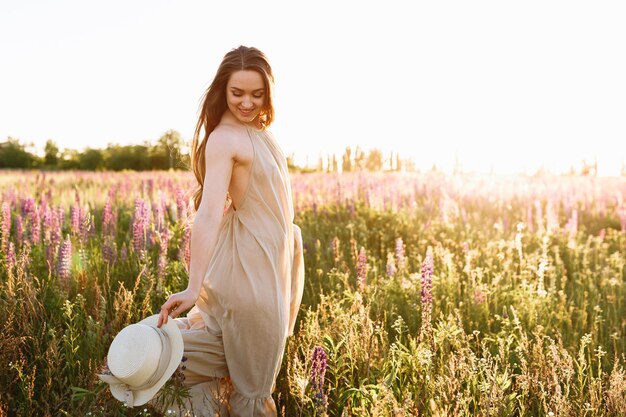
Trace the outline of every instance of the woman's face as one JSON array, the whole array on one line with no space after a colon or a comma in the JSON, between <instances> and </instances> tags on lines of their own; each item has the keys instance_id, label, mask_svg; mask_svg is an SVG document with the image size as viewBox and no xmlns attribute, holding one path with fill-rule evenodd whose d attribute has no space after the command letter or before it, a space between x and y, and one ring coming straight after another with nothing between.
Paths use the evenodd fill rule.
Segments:
<instances>
[{"instance_id":1,"label":"woman's face","mask_svg":"<svg viewBox=\"0 0 626 417\"><path fill-rule=\"evenodd\" d=\"M226 87L226 99L228 107L234 116L241 122L247 124L253 122L264 108L266 92L262 76L258 72L251 70L240 70L231 75Z\"/></svg>"}]
</instances>

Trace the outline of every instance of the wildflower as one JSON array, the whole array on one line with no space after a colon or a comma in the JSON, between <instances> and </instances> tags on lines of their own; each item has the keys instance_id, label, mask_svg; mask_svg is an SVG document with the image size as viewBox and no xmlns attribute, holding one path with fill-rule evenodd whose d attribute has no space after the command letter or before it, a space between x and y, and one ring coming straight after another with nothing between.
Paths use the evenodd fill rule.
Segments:
<instances>
[{"instance_id":1,"label":"wildflower","mask_svg":"<svg viewBox=\"0 0 626 417\"><path fill-rule=\"evenodd\" d=\"M30 233L30 239L32 244L38 244L41 240L41 220L39 210L35 210L32 216L32 219Z\"/></svg>"},{"instance_id":2,"label":"wildflower","mask_svg":"<svg viewBox=\"0 0 626 417\"><path fill-rule=\"evenodd\" d=\"M387 257L386 272L387 276L391 277L395 275L396 274L396 270L394 256L392 253L388 253Z\"/></svg>"},{"instance_id":3,"label":"wildflower","mask_svg":"<svg viewBox=\"0 0 626 417\"><path fill-rule=\"evenodd\" d=\"M431 322L432 306L432 285L433 263L431 249L429 248L425 259L421 268L421 293L422 315L422 325L420 335L423 340L430 340L432 332Z\"/></svg>"},{"instance_id":4,"label":"wildflower","mask_svg":"<svg viewBox=\"0 0 626 417\"><path fill-rule=\"evenodd\" d=\"M403 269L405 265L404 246L403 241L401 237L397 237L395 243L395 248L396 264L398 269L401 270Z\"/></svg>"},{"instance_id":5,"label":"wildflower","mask_svg":"<svg viewBox=\"0 0 626 417\"><path fill-rule=\"evenodd\" d=\"M88 206L80 208L80 220L79 235L82 242L86 242L90 235L90 234L94 229L92 228L93 220Z\"/></svg>"},{"instance_id":6,"label":"wildflower","mask_svg":"<svg viewBox=\"0 0 626 417\"><path fill-rule=\"evenodd\" d=\"M11 227L11 216L10 207L7 202L3 202L1 210L0 228L0 232L2 235L2 239L0 245L0 250L5 251L8 244L10 231Z\"/></svg>"},{"instance_id":7,"label":"wildflower","mask_svg":"<svg viewBox=\"0 0 626 417\"><path fill-rule=\"evenodd\" d=\"M128 250L125 242L124 242L121 249L120 250L120 260L122 261L126 261L128 257Z\"/></svg>"},{"instance_id":8,"label":"wildflower","mask_svg":"<svg viewBox=\"0 0 626 417\"><path fill-rule=\"evenodd\" d=\"M72 232L75 236L79 234L80 230L80 208L76 202L71 208L71 215L70 213L71 221L71 230Z\"/></svg>"},{"instance_id":9,"label":"wildflower","mask_svg":"<svg viewBox=\"0 0 626 417\"><path fill-rule=\"evenodd\" d=\"M147 204L142 199L138 198L135 201L135 208L132 227L133 233L133 246L136 252L139 253L147 248L147 235L149 219L149 209L147 209Z\"/></svg>"},{"instance_id":10,"label":"wildflower","mask_svg":"<svg viewBox=\"0 0 626 417\"><path fill-rule=\"evenodd\" d=\"M185 266L188 272L190 261L190 248L191 232L191 228L187 224L184 229L181 241L179 252L179 259Z\"/></svg>"},{"instance_id":11,"label":"wildflower","mask_svg":"<svg viewBox=\"0 0 626 417\"><path fill-rule=\"evenodd\" d=\"M473 299L474 304L480 305L481 304L486 301L486 294L483 288L478 288L474 290Z\"/></svg>"},{"instance_id":12,"label":"wildflower","mask_svg":"<svg viewBox=\"0 0 626 417\"><path fill-rule=\"evenodd\" d=\"M116 257L116 245L115 241L112 236L105 236L103 242L102 247L102 251L103 259L109 264L115 263Z\"/></svg>"},{"instance_id":13,"label":"wildflower","mask_svg":"<svg viewBox=\"0 0 626 417\"><path fill-rule=\"evenodd\" d=\"M33 213L35 209L35 203L34 198L30 197L28 197L22 201L21 208L21 215L26 216Z\"/></svg>"},{"instance_id":14,"label":"wildflower","mask_svg":"<svg viewBox=\"0 0 626 417\"><path fill-rule=\"evenodd\" d=\"M186 221L187 213L187 203L185 202L183 189L179 188L176 193L177 218L180 221Z\"/></svg>"},{"instance_id":15,"label":"wildflower","mask_svg":"<svg viewBox=\"0 0 626 417\"><path fill-rule=\"evenodd\" d=\"M313 396L313 400L317 413L324 416L327 406L327 397L324 391L324 382L327 365L327 356L322 346L315 346L312 358L312 366L310 378L310 384Z\"/></svg>"},{"instance_id":16,"label":"wildflower","mask_svg":"<svg viewBox=\"0 0 626 417\"><path fill-rule=\"evenodd\" d=\"M13 242L9 242L8 249L6 256L7 268L11 271L13 267L16 263L16 259L15 248Z\"/></svg>"},{"instance_id":17,"label":"wildflower","mask_svg":"<svg viewBox=\"0 0 626 417\"><path fill-rule=\"evenodd\" d=\"M332 240L331 245L335 264L339 264L338 263L341 258L340 253L340 241L336 235Z\"/></svg>"},{"instance_id":18,"label":"wildflower","mask_svg":"<svg viewBox=\"0 0 626 417\"><path fill-rule=\"evenodd\" d=\"M59 250L58 269L58 274L61 279L66 280L70 275L72 248L71 241L68 235L61 245Z\"/></svg>"},{"instance_id":19,"label":"wildflower","mask_svg":"<svg viewBox=\"0 0 626 417\"><path fill-rule=\"evenodd\" d=\"M357 283L360 290L364 289L366 284L367 266L367 262L365 248L361 247L358 257L357 262Z\"/></svg>"},{"instance_id":20,"label":"wildflower","mask_svg":"<svg viewBox=\"0 0 626 417\"><path fill-rule=\"evenodd\" d=\"M103 209L102 232L106 235L113 234L112 231L113 226L112 221L113 219L110 199L108 195Z\"/></svg>"}]
</instances>

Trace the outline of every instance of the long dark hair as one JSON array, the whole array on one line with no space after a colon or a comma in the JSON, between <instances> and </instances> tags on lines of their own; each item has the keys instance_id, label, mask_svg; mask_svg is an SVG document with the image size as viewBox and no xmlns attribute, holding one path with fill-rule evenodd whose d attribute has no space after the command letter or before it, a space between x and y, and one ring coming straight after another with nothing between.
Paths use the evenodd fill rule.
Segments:
<instances>
[{"instance_id":1,"label":"long dark hair","mask_svg":"<svg viewBox=\"0 0 626 417\"><path fill-rule=\"evenodd\" d=\"M274 81L272 70L268 60L264 53L253 47L240 46L228 52L223 59L211 84L206 91L203 97L201 109L191 146L191 167L198 182L198 186L193 195L195 210L199 208L202 196L206 168L205 161L205 152L206 144L210 134L219 123L224 113L227 109L226 94L226 86L232 73L242 70L252 70L257 72L262 76L266 93L264 105L258 117L258 123L263 130L272 123L274 116L272 93Z\"/></svg>"}]
</instances>

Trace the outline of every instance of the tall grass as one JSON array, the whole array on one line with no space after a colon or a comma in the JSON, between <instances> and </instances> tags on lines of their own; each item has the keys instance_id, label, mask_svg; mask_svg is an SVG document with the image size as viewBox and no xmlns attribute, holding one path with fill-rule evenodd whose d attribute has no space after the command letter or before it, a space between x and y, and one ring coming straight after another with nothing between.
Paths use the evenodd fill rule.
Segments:
<instances>
[{"instance_id":1,"label":"tall grass","mask_svg":"<svg viewBox=\"0 0 626 417\"><path fill-rule=\"evenodd\" d=\"M302 227L305 246L306 286L295 334L288 341L274 396L282 416L618 416L626 414L626 305L626 178L450 176L436 173L408 174L356 174L292 174L297 223ZM54 173L2 171L0 185L0 332L0 415L41 416L88 415L111 416L161 415L154 407L124 408L97 378L112 338L125 326L154 313L169 294L186 286L191 208L189 197L195 181L188 173ZM185 395L176 377L164 388L169 394Z\"/></svg>"}]
</instances>

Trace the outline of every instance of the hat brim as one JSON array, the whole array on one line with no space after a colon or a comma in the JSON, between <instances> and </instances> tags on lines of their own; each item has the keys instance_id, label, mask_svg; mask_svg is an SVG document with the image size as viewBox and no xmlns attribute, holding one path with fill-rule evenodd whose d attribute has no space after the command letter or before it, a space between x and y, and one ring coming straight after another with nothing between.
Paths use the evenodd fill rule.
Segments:
<instances>
[{"instance_id":1,"label":"hat brim","mask_svg":"<svg viewBox=\"0 0 626 417\"><path fill-rule=\"evenodd\" d=\"M173 318L169 317L167 323L162 325L161 329L167 334L170 342L171 355L167 367L162 376L152 387L143 390L133 391L133 404L129 406L139 406L144 404L154 397L161 388L172 375L180 364L183 355L184 345L181 333ZM126 397L126 390L118 385L111 385L110 389L113 396L120 401L125 401ZM139 322L141 324L156 327L158 322L159 314L155 314L144 319Z\"/></svg>"}]
</instances>

